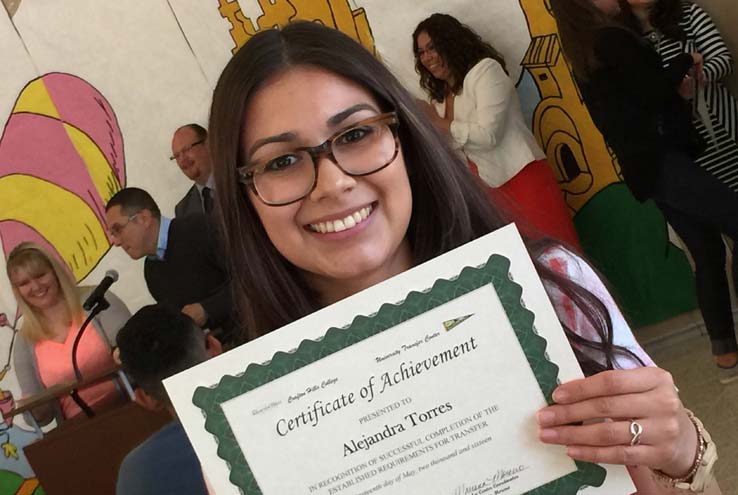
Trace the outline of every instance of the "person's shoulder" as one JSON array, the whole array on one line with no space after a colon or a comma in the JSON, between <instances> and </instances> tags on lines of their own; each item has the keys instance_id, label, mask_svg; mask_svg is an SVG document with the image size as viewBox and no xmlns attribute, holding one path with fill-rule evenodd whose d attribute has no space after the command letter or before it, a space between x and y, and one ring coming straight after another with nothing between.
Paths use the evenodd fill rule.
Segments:
<instances>
[{"instance_id":1,"label":"person's shoulder","mask_svg":"<svg viewBox=\"0 0 738 495\"><path fill-rule=\"evenodd\" d=\"M200 196L195 183L194 182L190 188L189 188L187 192L180 201L179 204L183 203L190 199L191 197L195 196L199 199Z\"/></svg>"},{"instance_id":2,"label":"person's shoulder","mask_svg":"<svg viewBox=\"0 0 738 495\"><path fill-rule=\"evenodd\" d=\"M141 469L150 465L152 460L156 459L160 454L162 450L167 450L172 440L177 438L181 432L184 436L184 430L179 421L172 421L154 433L128 453L121 464L121 472L123 472L124 468L128 471Z\"/></svg>"},{"instance_id":3,"label":"person's shoulder","mask_svg":"<svg viewBox=\"0 0 738 495\"><path fill-rule=\"evenodd\" d=\"M685 26L686 31L690 34L697 35L702 33L706 29L711 29L714 27L714 23L709 13L697 4L686 0L682 2L682 26Z\"/></svg>"},{"instance_id":4,"label":"person's shoulder","mask_svg":"<svg viewBox=\"0 0 738 495\"><path fill-rule=\"evenodd\" d=\"M153 434L127 454L121 463L119 470L116 491L117 495L130 495L142 493L147 489L156 485L161 475L159 468L160 461L171 453L166 442L162 441L171 429L178 422L172 422Z\"/></svg>"},{"instance_id":5,"label":"person's shoulder","mask_svg":"<svg viewBox=\"0 0 738 495\"><path fill-rule=\"evenodd\" d=\"M708 15L706 11L700 6L694 2L689 0L682 0L681 3L682 12L682 16L689 18L702 17Z\"/></svg>"},{"instance_id":6,"label":"person's shoulder","mask_svg":"<svg viewBox=\"0 0 738 495\"><path fill-rule=\"evenodd\" d=\"M156 452L156 442L155 437L159 432L156 433L137 446L126 455L120 465L118 475L118 486L117 493L134 493L133 487L149 485L157 475L157 471L154 464Z\"/></svg>"},{"instance_id":7,"label":"person's shoulder","mask_svg":"<svg viewBox=\"0 0 738 495\"><path fill-rule=\"evenodd\" d=\"M545 249L537 256L537 260L545 266L555 272L569 276L581 273L581 264L585 261L576 254L558 243Z\"/></svg>"},{"instance_id":8,"label":"person's shoulder","mask_svg":"<svg viewBox=\"0 0 738 495\"><path fill-rule=\"evenodd\" d=\"M175 204L175 217L183 216L191 212L199 211L201 206L201 201L200 194L195 183L187 190L187 193Z\"/></svg>"},{"instance_id":9,"label":"person's shoulder","mask_svg":"<svg viewBox=\"0 0 738 495\"><path fill-rule=\"evenodd\" d=\"M505 71L501 64L496 60L492 58L483 58L472 67L467 74L466 78L470 78L477 77L484 73L492 72L505 74Z\"/></svg>"},{"instance_id":10,"label":"person's shoulder","mask_svg":"<svg viewBox=\"0 0 738 495\"><path fill-rule=\"evenodd\" d=\"M170 229L178 233L183 232L190 233L194 231L200 232L207 229L208 221L207 215L204 213L194 212L178 217L176 217L171 220Z\"/></svg>"}]
</instances>

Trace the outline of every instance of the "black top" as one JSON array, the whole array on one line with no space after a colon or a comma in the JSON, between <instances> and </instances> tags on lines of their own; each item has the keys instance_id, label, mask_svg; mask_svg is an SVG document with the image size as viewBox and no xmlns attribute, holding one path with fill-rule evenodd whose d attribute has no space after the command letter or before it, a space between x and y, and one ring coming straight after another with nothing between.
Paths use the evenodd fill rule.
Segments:
<instances>
[{"instance_id":1,"label":"black top","mask_svg":"<svg viewBox=\"0 0 738 495\"><path fill-rule=\"evenodd\" d=\"M637 36L624 28L608 27L601 29L595 43L594 50L598 65L586 82L579 82L582 95L594 122L618 158L625 181L637 199L644 201L652 193L658 173L660 162L667 151L679 150L692 154L699 151L699 138L692 124L690 105L677 93L677 88L693 64L692 56L685 53L664 69L658 54Z\"/></svg>"},{"instance_id":2,"label":"black top","mask_svg":"<svg viewBox=\"0 0 738 495\"><path fill-rule=\"evenodd\" d=\"M150 293L157 302L169 306L178 311L187 304L200 303L208 314L207 328L214 329L220 328L224 331L226 339L230 338L233 329L231 296L229 279L224 263L224 257L218 240L204 214L193 214L172 219L169 229L167 247L163 261L147 258L145 262L144 275Z\"/></svg>"}]
</instances>

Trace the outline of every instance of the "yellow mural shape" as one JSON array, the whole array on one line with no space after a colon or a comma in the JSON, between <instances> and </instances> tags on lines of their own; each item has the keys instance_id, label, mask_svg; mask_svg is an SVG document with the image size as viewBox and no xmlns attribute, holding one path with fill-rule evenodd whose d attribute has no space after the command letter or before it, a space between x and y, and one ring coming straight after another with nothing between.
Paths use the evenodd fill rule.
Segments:
<instances>
[{"instance_id":1,"label":"yellow mural shape","mask_svg":"<svg viewBox=\"0 0 738 495\"><path fill-rule=\"evenodd\" d=\"M62 124L70 139L86 166L92 180L103 203L106 204L113 195L120 189L120 185L116 175L108 162L106 157L100 149L97 144L92 141L89 136L77 128L66 123Z\"/></svg>"},{"instance_id":2,"label":"yellow mural shape","mask_svg":"<svg viewBox=\"0 0 738 495\"><path fill-rule=\"evenodd\" d=\"M57 109L42 79L36 79L25 87L23 91L20 95L13 110L13 113L33 113L41 115L45 115L57 119L61 119Z\"/></svg>"},{"instance_id":3,"label":"yellow mural shape","mask_svg":"<svg viewBox=\"0 0 738 495\"><path fill-rule=\"evenodd\" d=\"M88 274L109 248L109 243L100 221L88 204L76 195L59 186L35 177L21 174L13 174L0 178L0 197L9 204L20 205L13 209L13 217L4 217L0 214L0 221L13 220L30 225L50 243L54 246L73 272L75 279L79 280ZM53 215L39 215L38 211L54 212Z\"/></svg>"},{"instance_id":4,"label":"yellow mural shape","mask_svg":"<svg viewBox=\"0 0 738 495\"><path fill-rule=\"evenodd\" d=\"M547 0L520 0L520 4L526 16L531 37L531 43L521 63L531 74L539 90L542 99L535 111L533 119L534 133L554 170L568 206L577 213L592 197L610 184L621 181L619 165L590 117L568 64L564 57L558 37L556 24Z\"/></svg>"},{"instance_id":5,"label":"yellow mural shape","mask_svg":"<svg viewBox=\"0 0 738 495\"><path fill-rule=\"evenodd\" d=\"M231 25L230 34L235 44L234 53L260 30L283 26L294 20L302 20L318 22L341 31L358 41L374 54L375 52L374 40L364 8L352 9L348 0L257 0L263 13L255 19L247 18L243 13L237 0L219 0L219 9L221 16L229 21Z\"/></svg>"}]
</instances>

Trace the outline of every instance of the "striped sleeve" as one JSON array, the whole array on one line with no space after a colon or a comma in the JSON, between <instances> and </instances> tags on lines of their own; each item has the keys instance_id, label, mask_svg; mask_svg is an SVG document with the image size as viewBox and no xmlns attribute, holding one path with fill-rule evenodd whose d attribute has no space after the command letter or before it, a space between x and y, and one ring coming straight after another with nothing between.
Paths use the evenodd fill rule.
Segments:
<instances>
[{"instance_id":1,"label":"striped sleeve","mask_svg":"<svg viewBox=\"0 0 738 495\"><path fill-rule=\"evenodd\" d=\"M694 38L696 49L702 56L704 60L704 72L708 81L718 81L731 74L733 70L733 63L731 54L720 33L707 12L693 2L685 6L689 22L689 29Z\"/></svg>"}]
</instances>

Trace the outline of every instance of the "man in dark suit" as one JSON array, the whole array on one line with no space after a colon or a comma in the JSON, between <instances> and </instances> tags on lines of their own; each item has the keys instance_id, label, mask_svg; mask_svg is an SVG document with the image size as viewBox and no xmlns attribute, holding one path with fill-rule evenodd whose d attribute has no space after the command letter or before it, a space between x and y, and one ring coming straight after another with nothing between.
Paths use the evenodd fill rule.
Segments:
<instances>
[{"instance_id":1,"label":"man in dark suit","mask_svg":"<svg viewBox=\"0 0 738 495\"><path fill-rule=\"evenodd\" d=\"M194 184L183 198L177 204L175 208L175 216L180 217L192 213L209 213L213 205L214 188L212 174L212 166L207 146L207 130L201 126L193 123L182 126L175 131L172 141L172 155L170 159L176 162L180 169Z\"/></svg>"},{"instance_id":2,"label":"man in dark suit","mask_svg":"<svg viewBox=\"0 0 738 495\"><path fill-rule=\"evenodd\" d=\"M173 219L163 217L153 198L144 190L132 187L120 190L111 198L106 206L106 218L109 234L115 246L122 247L133 260L145 257L144 274L149 291L156 301L187 315L200 327L211 329L224 344L231 343L234 336L234 329L229 278L223 262L222 247L204 213L196 213Z\"/></svg>"}]
</instances>

